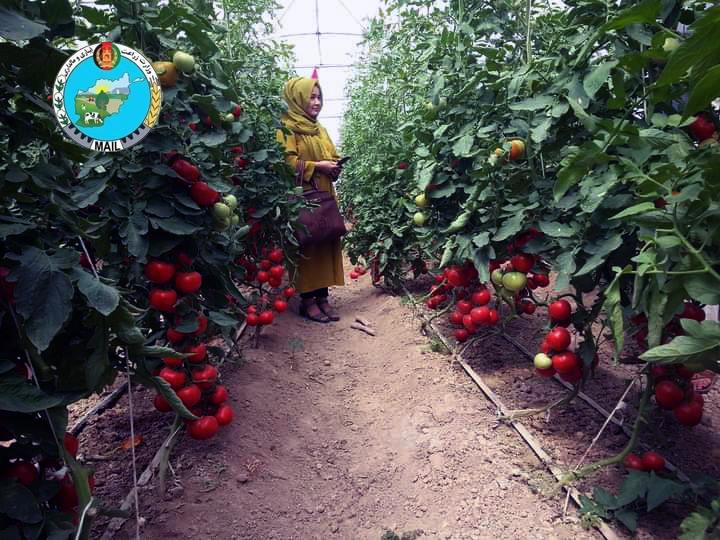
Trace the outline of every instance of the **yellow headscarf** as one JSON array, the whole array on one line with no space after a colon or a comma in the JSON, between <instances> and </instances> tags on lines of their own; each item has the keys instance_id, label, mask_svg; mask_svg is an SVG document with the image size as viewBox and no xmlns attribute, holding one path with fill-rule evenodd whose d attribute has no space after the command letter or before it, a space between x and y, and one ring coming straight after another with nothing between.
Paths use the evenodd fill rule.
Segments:
<instances>
[{"instance_id":1,"label":"yellow headscarf","mask_svg":"<svg viewBox=\"0 0 720 540\"><path fill-rule=\"evenodd\" d=\"M283 124L289 129L298 134L303 135L319 135L319 125L316 119L312 118L304 111L310 100L310 97L315 86L319 86L316 80L302 77L296 77L291 79L285 84L283 96L288 106L288 110L282 117Z\"/></svg>"}]
</instances>

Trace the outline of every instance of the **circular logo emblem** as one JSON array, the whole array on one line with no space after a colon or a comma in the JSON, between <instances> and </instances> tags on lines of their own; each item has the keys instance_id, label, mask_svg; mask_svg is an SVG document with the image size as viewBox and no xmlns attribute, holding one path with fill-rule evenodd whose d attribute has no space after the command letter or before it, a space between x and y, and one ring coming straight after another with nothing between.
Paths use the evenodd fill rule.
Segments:
<instances>
[{"instance_id":1,"label":"circular logo emblem","mask_svg":"<svg viewBox=\"0 0 720 540\"><path fill-rule=\"evenodd\" d=\"M53 104L55 113L60 125L68 137L82 146L96 151L111 152L121 151L141 141L158 121L161 106L162 92L158 77L149 60L136 51L126 46L109 42L85 46L67 60L56 77L53 92Z\"/></svg>"}]
</instances>

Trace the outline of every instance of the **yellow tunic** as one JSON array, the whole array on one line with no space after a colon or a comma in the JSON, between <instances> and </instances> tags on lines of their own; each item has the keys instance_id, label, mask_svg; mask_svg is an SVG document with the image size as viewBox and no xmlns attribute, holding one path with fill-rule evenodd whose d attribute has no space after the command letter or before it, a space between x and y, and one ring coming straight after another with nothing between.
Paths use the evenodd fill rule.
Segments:
<instances>
[{"instance_id":1,"label":"yellow tunic","mask_svg":"<svg viewBox=\"0 0 720 540\"><path fill-rule=\"evenodd\" d=\"M287 136L281 129L277 133L277 139L285 148L287 162L294 172L298 159L306 160L303 187L305 191L311 189L310 179L314 174L318 188L336 195L332 180L327 175L320 173L315 173L315 162L326 160L339 160L339 155L325 128L320 127L318 135L305 135L295 133ZM334 241L323 244L309 246L303 249L301 253L295 283L296 290L301 293L313 291L317 289L344 284L344 274L343 270L341 240ZM322 148L323 155L317 155L316 147ZM314 145L308 139L314 139Z\"/></svg>"}]
</instances>

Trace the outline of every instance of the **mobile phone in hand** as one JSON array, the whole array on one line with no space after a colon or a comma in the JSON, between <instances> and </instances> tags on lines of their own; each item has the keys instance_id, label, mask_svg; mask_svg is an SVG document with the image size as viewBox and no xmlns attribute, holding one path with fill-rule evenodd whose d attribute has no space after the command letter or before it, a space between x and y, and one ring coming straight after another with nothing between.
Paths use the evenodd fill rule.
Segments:
<instances>
[{"instance_id":1,"label":"mobile phone in hand","mask_svg":"<svg viewBox=\"0 0 720 540\"><path fill-rule=\"evenodd\" d=\"M351 157L350 156L346 156L337 161L337 165L341 167L344 166L345 163L351 159Z\"/></svg>"}]
</instances>

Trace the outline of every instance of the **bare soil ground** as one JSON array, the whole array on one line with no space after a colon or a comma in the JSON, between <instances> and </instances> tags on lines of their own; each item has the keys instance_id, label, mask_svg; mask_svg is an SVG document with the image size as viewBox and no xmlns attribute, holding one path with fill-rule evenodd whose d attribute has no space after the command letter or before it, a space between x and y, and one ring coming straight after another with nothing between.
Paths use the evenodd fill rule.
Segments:
<instances>
[{"instance_id":1,"label":"bare soil ground","mask_svg":"<svg viewBox=\"0 0 720 540\"><path fill-rule=\"evenodd\" d=\"M288 313L261 335L259 350L243 343L244 359L222 369L235 411L235 421L211 441L201 442L184 437L174 450L172 464L176 476L170 483L170 496L160 497L152 484L140 492L143 538L286 539L337 538L379 540L387 529L416 538L462 539L491 538L601 538L597 532L583 529L573 508L562 518L563 497L548 471L510 427L497 422L496 411L459 367L451 365L448 356L431 351L410 308L397 297L388 296L369 285L369 276L331 293L343 318L339 323L317 324ZM466 356L510 408L542 405L563 392L557 384L534 375L531 363L500 337L475 346ZM81 434L83 454L108 458L97 462L98 494L106 503L119 504L133 484L128 452L117 448L129 435L126 395L119 404ZM720 477L719 440L711 425L720 418L717 387L706 399L706 421L693 430L682 430L666 417L647 431L647 440L687 472L706 472ZM572 466L589 444L604 419L578 401L562 411L525 421L547 451L563 465ZM136 429L144 438L137 450L139 471L147 464L169 431L169 419L153 411L150 392L139 389L134 394ZM606 408L613 407L635 367L603 365L587 391ZM640 538L674 538L679 521L688 509L666 506L641 524ZM540 309L532 319L513 323L511 334L534 352L545 315ZM619 450L626 437L613 427L590 457L599 458ZM586 490L596 483L615 489L624 476L621 468L611 468L584 483ZM375 338L349 327L356 315L371 321L377 331ZM116 538L134 538L134 526L126 526Z\"/></svg>"}]
</instances>

